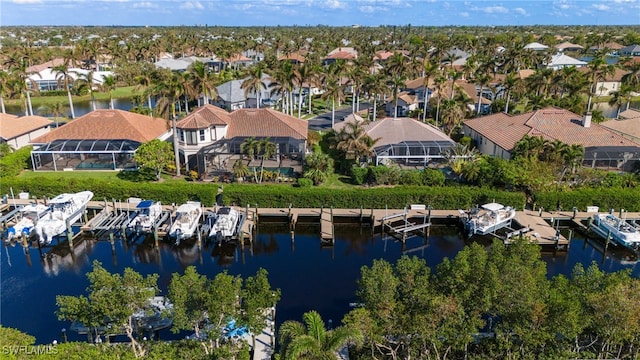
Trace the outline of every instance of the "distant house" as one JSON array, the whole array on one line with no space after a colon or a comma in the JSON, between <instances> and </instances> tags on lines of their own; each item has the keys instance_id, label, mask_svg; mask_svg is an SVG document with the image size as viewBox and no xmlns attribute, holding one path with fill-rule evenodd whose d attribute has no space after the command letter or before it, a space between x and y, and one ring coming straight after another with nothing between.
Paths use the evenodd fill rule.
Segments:
<instances>
[{"instance_id":1,"label":"distant house","mask_svg":"<svg viewBox=\"0 0 640 360\"><path fill-rule=\"evenodd\" d=\"M619 55L619 50L623 48L624 46L618 43L614 42L609 42L604 44L591 46L588 50L593 53L594 52L605 49L609 50L609 54L615 56Z\"/></svg>"},{"instance_id":2,"label":"distant house","mask_svg":"<svg viewBox=\"0 0 640 360\"><path fill-rule=\"evenodd\" d=\"M620 120L608 120L600 124L623 137L631 140L637 143L640 143L640 111L632 110L639 115L631 118L624 118Z\"/></svg>"},{"instance_id":3,"label":"distant house","mask_svg":"<svg viewBox=\"0 0 640 360\"><path fill-rule=\"evenodd\" d=\"M236 80L231 80L216 87L218 94L218 98L213 103L222 108L232 111L244 108L257 108L257 95L253 90L245 94L245 89L242 88L242 84L247 78L244 79ZM263 74L262 80L265 85L260 94L261 107L269 107L274 105L280 98L280 96L272 92L270 87L272 83L271 77L269 75Z\"/></svg>"},{"instance_id":4,"label":"distant house","mask_svg":"<svg viewBox=\"0 0 640 360\"><path fill-rule=\"evenodd\" d=\"M620 89L622 77L629 72L616 67L613 74L607 74L603 79L599 79L596 84L595 95L598 96L607 96ZM589 71L587 67L583 67L578 70L586 74Z\"/></svg>"},{"instance_id":5,"label":"distant house","mask_svg":"<svg viewBox=\"0 0 640 360\"><path fill-rule=\"evenodd\" d=\"M541 44L537 42L533 42L524 46L524 49L528 50L537 51L543 51L549 49L549 47L545 45Z\"/></svg>"},{"instance_id":6,"label":"distant house","mask_svg":"<svg viewBox=\"0 0 640 360\"><path fill-rule=\"evenodd\" d=\"M357 58L358 54L354 48L348 47L340 47L335 49L328 53L323 60L323 65L329 65L339 60L351 61Z\"/></svg>"},{"instance_id":7,"label":"distant house","mask_svg":"<svg viewBox=\"0 0 640 360\"><path fill-rule=\"evenodd\" d=\"M635 44L637 45L632 45L624 47L619 50L619 54L622 56L630 56L634 57L636 56L640 56L640 45Z\"/></svg>"},{"instance_id":8,"label":"distant house","mask_svg":"<svg viewBox=\"0 0 640 360\"><path fill-rule=\"evenodd\" d=\"M287 60L293 64L300 64L305 62L305 56L304 51L299 51L301 52L295 52L285 55L280 56L278 59L279 61L283 61Z\"/></svg>"},{"instance_id":9,"label":"distant house","mask_svg":"<svg viewBox=\"0 0 640 360\"><path fill-rule=\"evenodd\" d=\"M5 143L17 150L29 144L31 140L47 133L51 130L52 121L47 118L39 116L28 116L20 117L13 115L4 113L0 113L0 143Z\"/></svg>"},{"instance_id":10,"label":"distant house","mask_svg":"<svg viewBox=\"0 0 640 360\"><path fill-rule=\"evenodd\" d=\"M477 148L481 153L501 158L509 159L516 143L526 135L533 136L540 136L549 141L559 140L568 145L579 144L585 148L584 166L609 169L630 170L640 159L640 143L628 139L606 127L591 122L591 116L582 117L567 110L551 107L516 115L501 113L471 119L464 122L462 131L464 135L469 136L474 140Z\"/></svg>"},{"instance_id":11,"label":"distant house","mask_svg":"<svg viewBox=\"0 0 640 360\"><path fill-rule=\"evenodd\" d=\"M585 48L584 47L580 45L571 43L569 42L564 42L554 46L558 51L563 52L572 52L581 51Z\"/></svg>"},{"instance_id":12,"label":"distant house","mask_svg":"<svg viewBox=\"0 0 640 360\"><path fill-rule=\"evenodd\" d=\"M308 122L271 109L264 108L258 109L239 109L229 113L210 104L199 108L176 124L179 150L183 161L187 166L187 170L197 168L200 173L206 173L212 169L221 167L230 168L230 161L240 159L242 152L241 145L248 138L253 138L258 140L268 138L276 144L276 153L273 157L279 160L283 158L297 160L300 168L300 162L305 152L308 128Z\"/></svg>"},{"instance_id":13,"label":"distant house","mask_svg":"<svg viewBox=\"0 0 640 360\"><path fill-rule=\"evenodd\" d=\"M397 116L402 117L408 116L410 112L417 109L419 100L417 96L408 92L399 92L397 100L397 105L395 99L391 96L386 99L385 109L386 113L390 116L394 116L396 113L393 106L397 106Z\"/></svg>"},{"instance_id":14,"label":"distant house","mask_svg":"<svg viewBox=\"0 0 640 360\"><path fill-rule=\"evenodd\" d=\"M33 73L27 77L27 85L31 87L35 86L40 91L65 90L64 86L61 80L62 75L58 75L53 69L55 67L64 64L64 60L60 58L57 58L42 64L29 67L27 73ZM69 76L74 80L76 80L82 76L86 75L90 70L80 68L81 62L71 62L68 69ZM112 71L93 71L93 76L94 86L98 86L102 84L104 77L113 75Z\"/></svg>"},{"instance_id":15,"label":"distant house","mask_svg":"<svg viewBox=\"0 0 640 360\"><path fill-rule=\"evenodd\" d=\"M377 139L373 149L375 165L396 163L403 166L416 167L425 167L434 160L442 159L447 150L457 145L454 141L434 126L410 118L402 117L396 119L389 117L373 122L365 122L361 117L351 114L344 121L334 125L334 130L339 131L344 128L350 123L361 122L366 134L373 139Z\"/></svg>"},{"instance_id":16,"label":"distant house","mask_svg":"<svg viewBox=\"0 0 640 360\"><path fill-rule=\"evenodd\" d=\"M571 57L562 53L557 54L553 55L548 63L546 63L546 67L554 70L558 70L567 67L574 67L579 68L584 67L588 65L588 63Z\"/></svg>"},{"instance_id":17,"label":"distant house","mask_svg":"<svg viewBox=\"0 0 640 360\"><path fill-rule=\"evenodd\" d=\"M104 110L93 111L79 118L43 135L33 139L30 143L34 145L34 149L31 154L34 170L112 170L136 167L133 158L135 152L141 144L154 139L166 140L171 134L166 120L151 117L121 110Z\"/></svg>"}]
</instances>

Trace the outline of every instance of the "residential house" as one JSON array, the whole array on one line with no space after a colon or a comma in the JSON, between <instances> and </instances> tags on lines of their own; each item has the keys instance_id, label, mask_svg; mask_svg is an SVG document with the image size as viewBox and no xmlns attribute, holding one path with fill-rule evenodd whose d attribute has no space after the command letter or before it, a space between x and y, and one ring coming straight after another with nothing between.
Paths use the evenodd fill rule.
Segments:
<instances>
[{"instance_id":1,"label":"residential house","mask_svg":"<svg viewBox=\"0 0 640 360\"><path fill-rule=\"evenodd\" d=\"M19 116L4 113L0 113L0 143L6 143L14 149L16 150L28 145L31 140L47 133L51 130L52 121L47 118L39 116L31 116L17 117Z\"/></svg>"},{"instance_id":2,"label":"residential house","mask_svg":"<svg viewBox=\"0 0 640 360\"><path fill-rule=\"evenodd\" d=\"M569 56L562 53L558 53L553 55L548 63L546 63L546 67L554 70L558 70L567 67L574 67L579 68L584 67L588 65L588 63L574 58Z\"/></svg>"},{"instance_id":3,"label":"residential house","mask_svg":"<svg viewBox=\"0 0 640 360\"><path fill-rule=\"evenodd\" d=\"M425 107L425 94L427 97L426 102L433 95L434 91L433 87L434 85L434 78L429 79L429 87L425 86L425 77L419 77L419 78L406 81L403 91L405 91L412 95L416 96L418 103L418 107L424 109ZM426 106L427 110L429 107L428 102Z\"/></svg>"},{"instance_id":4,"label":"residential house","mask_svg":"<svg viewBox=\"0 0 640 360\"><path fill-rule=\"evenodd\" d=\"M415 167L426 167L432 162L444 158L444 154L451 148L457 146L454 141L434 126L410 118L400 117L395 119L390 117L373 122L366 122L359 116L353 114L347 117L344 121L334 125L334 130L339 132L351 123L361 123L366 135L376 140L373 150L374 154L373 159L376 165L383 164L387 165L394 163L402 166Z\"/></svg>"},{"instance_id":5,"label":"residential house","mask_svg":"<svg viewBox=\"0 0 640 360\"><path fill-rule=\"evenodd\" d=\"M386 113L390 116L396 115L400 117L404 117L409 115L409 113L417 109L418 109L418 104L420 99L414 94L408 92L405 91L398 93L397 104L393 96L388 97L385 101L385 109ZM397 107L397 110L394 110L394 107Z\"/></svg>"},{"instance_id":6,"label":"residential house","mask_svg":"<svg viewBox=\"0 0 640 360\"><path fill-rule=\"evenodd\" d=\"M603 78L598 80L596 84L595 95L598 96L607 96L620 89L622 78L628 72L615 66L613 74L608 74ZM587 67L583 67L578 70L586 74L588 74L589 71Z\"/></svg>"},{"instance_id":7,"label":"residential house","mask_svg":"<svg viewBox=\"0 0 640 360\"><path fill-rule=\"evenodd\" d=\"M609 51L609 55L619 56L619 51L625 46L615 42L608 42L606 43L601 45L597 45L591 46L588 50L593 53L594 52L601 50L606 49Z\"/></svg>"},{"instance_id":8,"label":"residential house","mask_svg":"<svg viewBox=\"0 0 640 360\"><path fill-rule=\"evenodd\" d=\"M233 161L240 159L242 155L242 143L250 137L259 140L268 138L276 144L276 153L271 161L281 165L283 160L287 160L291 167L294 163L301 172L301 160L305 153L308 128L308 122L268 108L254 109L239 109L229 113L212 105L206 105L197 109L176 124L177 132L179 139L178 146L181 156L187 166L187 170L197 168L202 175L214 170L230 170Z\"/></svg>"},{"instance_id":9,"label":"residential house","mask_svg":"<svg viewBox=\"0 0 640 360\"><path fill-rule=\"evenodd\" d=\"M632 56L630 57L640 56L640 45L634 44L636 45L631 45L621 48L619 51L620 56Z\"/></svg>"},{"instance_id":10,"label":"residential house","mask_svg":"<svg viewBox=\"0 0 640 360\"><path fill-rule=\"evenodd\" d=\"M537 51L543 51L549 49L549 47L545 45L541 44L537 42L533 42L524 46L524 49L528 50Z\"/></svg>"},{"instance_id":11,"label":"residential house","mask_svg":"<svg viewBox=\"0 0 640 360\"><path fill-rule=\"evenodd\" d=\"M600 124L603 126L623 137L630 140L640 144L640 111L631 109L626 111L625 116L630 116L631 112L635 112L638 116L627 118L623 118L622 113L620 114L621 120L609 120Z\"/></svg>"},{"instance_id":12,"label":"residential house","mask_svg":"<svg viewBox=\"0 0 640 360\"><path fill-rule=\"evenodd\" d=\"M171 136L170 127L166 120L120 110L101 109L93 111L79 118L43 135L33 139L30 143L35 146L31 156L34 170L52 170L56 171L65 170L112 170L128 168L136 168L133 159L134 153L141 144L156 139L165 140Z\"/></svg>"},{"instance_id":13,"label":"residential house","mask_svg":"<svg viewBox=\"0 0 640 360\"><path fill-rule=\"evenodd\" d=\"M257 94L253 91L246 92L242 87L242 83L249 78L244 79L236 80L232 80L217 86L218 98L213 103L219 107L232 111L244 108L257 108ZM273 93L271 88L272 80L270 76L263 73L262 80L265 86L262 90L260 95L261 107L268 107L272 106L280 99L280 95Z\"/></svg>"},{"instance_id":14,"label":"residential house","mask_svg":"<svg viewBox=\"0 0 640 360\"><path fill-rule=\"evenodd\" d=\"M575 52L584 50L584 47L580 45L571 43L569 42L564 42L553 46L560 52Z\"/></svg>"},{"instance_id":15,"label":"residential house","mask_svg":"<svg viewBox=\"0 0 640 360\"><path fill-rule=\"evenodd\" d=\"M348 62L353 60L357 58L358 54L354 48L348 47L339 47L329 52L327 56L323 59L322 64L325 65L329 65L339 60L344 60Z\"/></svg>"},{"instance_id":16,"label":"residential house","mask_svg":"<svg viewBox=\"0 0 640 360\"><path fill-rule=\"evenodd\" d=\"M59 57L48 62L38 65L32 66L27 69L27 73L30 73L27 79L27 85L30 87L36 87L40 91L64 90L65 88L61 80L61 76L53 69L57 66L64 64L64 60ZM79 67L82 64L79 62L71 62L68 70L69 72L69 76L74 80L86 75L90 70L83 69ZM93 71L93 76L94 86L98 86L101 85L105 76L113 76L113 73L109 71Z\"/></svg>"},{"instance_id":17,"label":"residential house","mask_svg":"<svg viewBox=\"0 0 640 360\"><path fill-rule=\"evenodd\" d=\"M590 114L582 117L567 110L553 107L549 107L540 110L514 115L499 113L467 120L464 122L462 131L464 135L469 136L474 140L477 148L481 153L505 159L509 159L516 143L526 135L533 136L540 136L549 141L559 140L568 145L578 144L585 147L584 166L609 169L630 170L640 159L640 144L624 137L604 126L592 123Z\"/></svg>"},{"instance_id":18,"label":"residential house","mask_svg":"<svg viewBox=\"0 0 640 360\"><path fill-rule=\"evenodd\" d=\"M278 58L279 61L283 61L287 60L293 64L300 64L305 62L305 51L301 51L297 52L294 52L289 54L283 55Z\"/></svg>"}]
</instances>

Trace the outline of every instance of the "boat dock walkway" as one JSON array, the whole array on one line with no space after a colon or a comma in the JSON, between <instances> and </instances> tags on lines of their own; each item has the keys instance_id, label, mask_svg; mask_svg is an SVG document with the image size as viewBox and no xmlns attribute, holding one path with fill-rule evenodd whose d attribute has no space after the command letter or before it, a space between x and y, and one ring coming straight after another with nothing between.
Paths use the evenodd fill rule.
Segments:
<instances>
[{"instance_id":1,"label":"boat dock walkway","mask_svg":"<svg viewBox=\"0 0 640 360\"><path fill-rule=\"evenodd\" d=\"M274 354L275 336L275 315L276 311L274 306L272 308L265 310L268 312L267 317L267 325L260 334L257 335L255 339L255 347L253 356L253 360L271 360Z\"/></svg>"}]
</instances>

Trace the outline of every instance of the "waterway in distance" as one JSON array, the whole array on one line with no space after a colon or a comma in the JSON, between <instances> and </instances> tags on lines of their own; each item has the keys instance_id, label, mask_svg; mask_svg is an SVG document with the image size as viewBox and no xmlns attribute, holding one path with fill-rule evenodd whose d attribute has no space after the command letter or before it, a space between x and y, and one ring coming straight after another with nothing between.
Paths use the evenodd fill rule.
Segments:
<instances>
[{"instance_id":1,"label":"waterway in distance","mask_svg":"<svg viewBox=\"0 0 640 360\"><path fill-rule=\"evenodd\" d=\"M463 240L457 226L433 226L427 240L420 236L408 239L404 251L401 243L385 235L373 234L370 227L357 224L335 224L336 241L333 247L321 247L319 226L298 224L293 241L286 224L263 223L259 225L253 246L241 249L233 244L219 246L208 243L200 253L194 241L185 241L179 247L164 241L156 250L152 236L132 244L117 239L112 246L106 239L97 240L87 236L82 240L77 239L73 257L65 240L58 246L42 249L33 246L26 255L21 245L11 246L4 245L0 255L0 322L2 326L15 328L35 336L38 344L61 340L61 329L69 327L69 322L57 320L55 299L56 295L84 295L88 282L85 273L90 271L93 260L99 260L108 271L121 273L128 266L144 275L159 273L158 285L165 295L172 273L182 273L187 266L194 265L199 272L211 278L222 271L245 277L254 275L259 268L267 268L271 285L282 290L282 298L277 307L276 324L291 319L300 321L304 312L314 309L320 313L327 324L337 325L350 308L349 304L357 301L355 294L361 267L371 265L374 259L385 259L393 263L405 253L423 258L432 269L446 257L453 258L469 241L477 241L489 247L490 239ZM568 252L542 254L550 275L569 274L578 262L587 266L595 260L603 270L610 271L631 268L634 277L640 277L640 265L628 260L623 251L610 251L605 258L601 253L602 240L585 240L584 236L574 231ZM187 333L173 334L168 329L160 331L160 339L182 339ZM86 341L86 337L68 332L69 340ZM569 229L563 229L563 235L568 236Z\"/></svg>"}]
</instances>

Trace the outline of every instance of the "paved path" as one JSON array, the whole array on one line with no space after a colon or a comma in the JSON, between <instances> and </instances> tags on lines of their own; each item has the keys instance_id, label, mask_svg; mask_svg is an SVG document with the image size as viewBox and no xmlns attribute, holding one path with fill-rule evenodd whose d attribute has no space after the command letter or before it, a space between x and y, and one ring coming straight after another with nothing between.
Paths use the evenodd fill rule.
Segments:
<instances>
[{"instance_id":1,"label":"paved path","mask_svg":"<svg viewBox=\"0 0 640 360\"><path fill-rule=\"evenodd\" d=\"M327 130L331 128L332 111L330 111L309 120L309 130ZM352 113L352 108L350 104L348 107L341 108L335 110L335 123L343 122L344 118ZM370 107L368 102L361 102L359 107L360 111L366 110Z\"/></svg>"}]
</instances>

